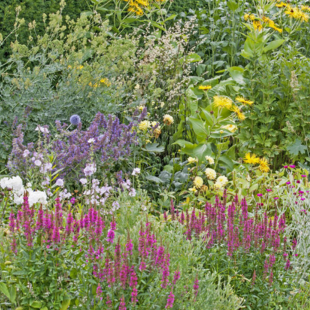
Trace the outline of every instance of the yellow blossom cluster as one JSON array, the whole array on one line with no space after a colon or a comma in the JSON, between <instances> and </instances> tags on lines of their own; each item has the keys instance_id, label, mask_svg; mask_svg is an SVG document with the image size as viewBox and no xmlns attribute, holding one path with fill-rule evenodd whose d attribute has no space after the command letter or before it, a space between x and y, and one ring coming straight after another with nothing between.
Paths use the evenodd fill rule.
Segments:
<instances>
[{"instance_id":1,"label":"yellow blossom cluster","mask_svg":"<svg viewBox=\"0 0 310 310\"><path fill-rule=\"evenodd\" d=\"M161 133L161 127L160 127L158 122L155 121L151 122L147 120L144 121L140 122L138 127L139 127L140 130L145 132L149 129L151 129L152 133L151 135L155 137L156 140L160 135Z\"/></svg>"},{"instance_id":2,"label":"yellow blossom cluster","mask_svg":"<svg viewBox=\"0 0 310 310\"><path fill-rule=\"evenodd\" d=\"M265 172L269 172L270 170L270 168L266 158L260 158L255 155L255 154L248 153L245 155L244 162L245 163L252 164L254 165L259 164L259 167L260 171Z\"/></svg>"},{"instance_id":3,"label":"yellow blossom cluster","mask_svg":"<svg viewBox=\"0 0 310 310\"><path fill-rule=\"evenodd\" d=\"M252 13L251 15L247 14L245 14L244 17L245 21L251 20L253 24L254 29L260 31L263 29L263 24L262 24L260 19L256 17ZM274 21L269 18L264 16L262 19L263 22L267 24L267 26L279 32L280 33L284 32L283 31L281 28L277 27Z\"/></svg>"},{"instance_id":4,"label":"yellow blossom cluster","mask_svg":"<svg viewBox=\"0 0 310 310\"><path fill-rule=\"evenodd\" d=\"M111 86L111 82L106 78L101 78L99 82L93 83L91 82L88 84L90 87L97 88L97 87L105 85L105 86L109 87Z\"/></svg>"},{"instance_id":5,"label":"yellow blossom cluster","mask_svg":"<svg viewBox=\"0 0 310 310\"><path fill-rule=\"evenodd\" d=\"M289 4L282 2L275 5L279 8L285 8L285 9L284 13L290 17L291 17L298 20L308 22L309 20L309 15L303 12L304 11L310 11L310 7L304 6L302 5L300 10L298 7L294 7Z\"/></svg>"},{"instance_id":6,"label":"yellow blossom cluster","mask_svg":"<svg viewBox=\"0 0 310 310\"><path fill-rule=\"evenodd\" d=\"M130 12L134 13L139 16L142 16L144 12L143 9L144 9L150 6L150 1L148 0L124 0L122 1L128 2L128 12ZM154 2L164 2L167 0L154 0Z\"/></svg>"},{"instance_id":7,"label":"yellow blossom cluster","mask_svg":"<svg viewBox=\"0 0 310 310\"><path fill-rule=\"evenodd\" d=\"M215 95L213 105L214 103L214 107L222 107L227 109L233 112L237 115L238 119L242 121L242 120L246 119L244 114L238 106L233 105L233 101L229 98L224 96L216 96ZM245 105L249 105L249 106L253 105L254 102L250 100L244 99L243 97L239 96L235 98L237 99L235 100ZM226 128L224 128L233 132L238 128L232 125Z\"/></svg>"}]
</instances>

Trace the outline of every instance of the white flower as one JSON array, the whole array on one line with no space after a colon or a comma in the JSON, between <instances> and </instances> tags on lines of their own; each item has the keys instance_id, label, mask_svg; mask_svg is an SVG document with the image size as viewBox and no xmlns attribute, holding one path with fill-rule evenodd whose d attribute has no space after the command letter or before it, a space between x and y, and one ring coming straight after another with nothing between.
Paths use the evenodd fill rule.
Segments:
<instances>
[{"instance_id":1,"label":"white flower","mask_svg":"<svg viewBox=\"0 0 310 310\"><path fill-rule=\"evenodd\" d=\"M208 168L205 170L205 173L208 179L210 180L214 180L216 177L216 171L214 169Z\"/></svg>"},{"instance_id":2,"label":"white flower","mask_svg":"<svg viewBox=\"0 0 310 310\"><path fill-rule=\"evenodd\" d=\"M24 200L23 199L23 195L20 195L14 194L14 202L16 205L20 205L22 204Z\"/></svg>"},{"instance_id":3,"label":"white flower","mask_svg":"<svg viewBox=\"0 0 310 310\"><path fill-rule=\"evenodd\" d=\"M136 192L134 188L131 188L129 192L129 196L134 197L136 196Z\"/></svg>"},{"instance_id":4,"label":"white flower","mask_svg":"<svg viewBox=\"0 0 310 310\"><path fill-rule=\"evenodd\" d=\"M54 183L58 186L63 187L64 186L64 182L63 179L57 179L56 183Z\"/></svg>"},{"instance_id":5,"label":"white flower","mask_svg":"<svg viewBox=\"0 0 310 310\"><path fill-rule=\"evenodd\" d=\"M34 204L39 203L43 205L46 205L47 203L47 196L45 192L43 191L33 191L30 189L28 189L29 196L28 198L30 207L32 207Z\"/></svg>"},{"instance_id":6,"label":"white flower","mask_svg":"<svg viewBox=\"0 0 310 310\"><path fill-rule=\"evenodd\" d=\"M96 139L92 138L88 140L88 143L94 143L96 141L94 140Z\"/></svg>"},{"instance_id":7,"label":"white flower","mask_svg":"<svg viewBox=\"0 0 310 310\"><path fill-rule=\"evenodd\" d=\"M221 176L217 178L216 183L221 184L223 188L228 182L228 181L227 177L223 176Z\"/></svg>"},{"instance_id":8,"label":"white flower","mask_svg":"<svg viewBox=\"0 0 310 310\"><path fill-rule=\"evenodd\" d=\"M40 170L41 173L45 173L52 170L52 164L50 163L45 163L47 164L43 164Z\"/></svg>"},{"instance_id":9,"label":"white flower","mask_svg":"<svg viewBox=\"0 0 310 310\"><path fill-rule=\"evenodd\" d=\"M203 183L203 179L201 177L197 176L196 176L193 182L194 186L197 188L198 188L202 187Z\"/></svg>"},{"instance_id":10,"label":"white flower","mask_svg":"<svg viewBox=\"0 0 310 310\"><path fill-rule=\"evenodd\" d=\"M23 187L23 183L21 178L18 176L10 178L6 177L1 179L0 181L0 185L3 189L7 188L11 189L15 192L19 192Z\"/></svg>"},{"instance_id":11,"label":"white flower","mask_svg":"<svg viewBox=\"0 0 310 310\"><path fill-rule=\"evenodd\" d=\"M82 178L79 180L82 185L85 185L87 183L87 179L86 178Z\"/></svg>"},{"instance_id":12,"label":"white flower","mask_svg":"<svg viewBox=\"0 0 310 310\"><path fill-rule=\"evenodd\" d=\"M71 193L68 193L67 189L64 190L59 193L59 198L62 200L67 199L71 197Z\"/></svg>"},{"instance_id":13,"label":"white flower","mask_svg":"<svg viewBox=\"0 0 310 310\"><path fill-rule=\"evenodd\" d=\"M94 164L87 164L84 170L84 172L85 176L89 176L93 175L96 171L96 165Z\"/></svg>"},{"instance_id":14,"label":"white flower","mask_svg":"<svg viewBox=\"0 0 310 310\"><path fill-rule=\"evenodd\" d=\"M48 129L43 127L43 126L38 125L35 130L38 131L42 132L43 133L47 133L45 134L49 133L49 130Z\"/></svg>"},{"instance_id":15,"label":"white flower","mask_svg":"<svg viewBox=\"0 0 310 310\"><path fill-rule=\"evenodd\" d=\"M140 174L140 168L134 168L132 174L134 176Z\"/></svg>"},{"instance_id":16,"label":"white flower","mask_svg":"<svg viewBox=\"0 0 310 310\"><path fill-rule=\"evenodd\" d=\"M195 163L199 162L198 161L198 159L197 158L189 157L187 158L189 159L187 159L190 164Z\"/></svg>"},{"instance_id":17,"label":"white flower","mask_svg":"<svg viewBox=\"0 0 310 310\"><path fill-rule=\"evenodd\" d=\"M210 156L205 156L205 159L209 162L210 166L212 164L214 164L214 159Z\"/></svg>"},{"instance_id":18,"label":"white flower","mask_svg":"<svg viewBox=\"0 0 310 310\"><path fill-rule=\"evenodd\" d=\"M38 159L37 158L34 162L35 165L37 166L41 166L42 164L42 162Z\"/></svg>"},{"instance_id":19,"label":"white flower","mask_svg":"<svg viewBox=\"0 0 310 310\"><path fill-rule=\"evenodd\" d=\"M119 209L120 207L119 203L116 201L115 200L112 204L112 210L115 211Z\"/></svg>"},{"instance_id":20,"label":"white flower","mask_svg":"<svg viewBox=\"0 0 310 310\"><path fill-rule=\"evenodd\" d=\"M25 151L24 149L23 156L25 159L30 153L30 152L27 148Z\"/></svg>"},{"instance_id":21,"label":"white flower","mask_svg":"<svg viewBox=\"0 0 310 310\"><path fill-rule=\"evenodd\" d=\"M32 185L29 181L26 185L26 188L31 188L32 186Z\"/></svg>"}]
</instances>

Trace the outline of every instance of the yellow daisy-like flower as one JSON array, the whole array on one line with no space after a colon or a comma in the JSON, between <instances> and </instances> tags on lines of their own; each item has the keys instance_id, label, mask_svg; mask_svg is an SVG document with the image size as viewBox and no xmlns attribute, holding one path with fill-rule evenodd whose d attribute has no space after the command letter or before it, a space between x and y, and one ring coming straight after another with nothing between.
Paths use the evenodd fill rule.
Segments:
<instances>
[{"instance_id":1,"label":"yellow daisy-like flower","mask_svg":"<svg viewBox=\"0 0 310 310\"><path fill-rule=\"evenodd\" d=\"M190 188L189 187L189 191L195 193L197 192L197 189L194 187Z\"/></svg>"},{"instance_id":2,"label":"yellow daisy-like flower","mask_svg":"<svg viewBox=\"0 0 310 310\"><path fill-rule=\"evenodd\" d=\"M256 17L255 16L254 14L251 14L249 17L251 21L254 21Z\"/></svg>"},{"instance_id":3,"label":"yellow daisy-like flower","mask_svg":"<svg viewBox=\"0 0 310 310\"><path fill-rule=\"evenodd\" d=\"M224 107L228 109L230 109L232 105L232 100L230 98L222 96L216 96L212 99L214 99L214 106L217 107Z\"/></svg>"},{"instance_id":4,"label":"yellow daisy-like flower","mask_svg":"<svg viewBox=\"0 0 310 310\"><path fill-rule=\"evenodd\" d=\"M279 3L278 4L277 2L276 7L280 8L287 7L287 4L283 2Z\"/></svg>"},{"instance_id":5,"label":"yellow daisy-like flower","mask_svg":"<svg viewBox=\"0 0 310 310\"><path fill-rule=\"evenodd\" d=\"M260 163L260 159L254 154L251 155L251 153L247 153L245 156L244 161L245 163L252 164L258 164Z\"/></svg>"},{"instance_id":6,"label":"yellow daisy-like flower","mask_svg":"<svg viewBox=\"0 0 310 310\"><path fill-rule=\"evenodd\" d=\"M236 106L235 105L232 109L233 112L235 112L239 120L241 120L241 121L245 119L245 117L244 113L242 113L240 109Z\"/></svg>"},{"instance_id":7,"label":"yellow daisy-like flower","mask_svg":"<svg viewBox=\"0 0 310 310\"><path fill-rule=\"evenodd\" d=\"M111 86L111 82L106 78L102 78L100 81L101 84L105 84L107 87Z\"/></svg>"},{"instance_id":8,"label":"yellow daisy-like flower","mask_svg":"<svg viewBox=\"0 0 310 310\"><path fill-rule=\"evenodd\" d=\"M255 30L261 31L262 29L262 23L261 25L260 21L256 20L253 21L253 26Z\"/></svg>"},{"instance_id":9,"label":"yellow daisy-like flower","mask_svg":"<svg viewBox=\"0 0 310 310\"><path fill-rule=\"evenodd\" d=\"M244 16L244 20L247 21L249 21L247 20L251 17L250 16L249 14L245 14Z\"/></svg>"},{"instance_id":10,"label":"yellow daisy-like flower","mask_svg":"<svg viewBox=\"0 0 310 310\"><path fill-rule=\"evenodd\" d=\"M203 185L203 179L201 178L202 177L196 176L193 182L194 186L197 188L201 188Z\"/></svg>"},{"instance_id":11,"label":"yellow daisy-like flower","mask_svg":"<svg viewBox=\"0 0 310 310\"><path fill-rule=\"evenodd\" d=\"M253 101L244 99L243 97L239 96L237 98L236 96L236 101L237 101L244 104L251 105L255 102Z\"/></svg>"},{"instance_id":12,"label":"yellow daisy-like flower","mask_svg":"<svg viewBox=\"0 0 310 310\"><path fill-rule=\"evenodd\" d=\"M206 91L211 89L212 87L209 85L203 86L205 85L201 85L200 84L199 89L202 90Z\"/></svg>"},{"instance_id":13,"label":"yellow daisy-like flower","mask_svg":"<svg viewBox=\"0 0 310 310\"><path fill-rule=\"evenodd\" d=\"M269 163L268 165L267 159L263 158L261 159L260 159L259 163L259 167L260 171L265 172L269 172L270 170Z\"/></svg>"}]
</instances>

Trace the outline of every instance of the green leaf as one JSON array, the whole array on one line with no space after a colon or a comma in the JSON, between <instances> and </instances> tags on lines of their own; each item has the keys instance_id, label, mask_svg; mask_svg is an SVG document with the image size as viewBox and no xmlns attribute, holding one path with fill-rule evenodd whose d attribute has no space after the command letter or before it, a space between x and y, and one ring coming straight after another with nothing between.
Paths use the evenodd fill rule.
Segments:
<instances>
[{"instance_id":1,"label":"green leaf","mask_svg":"<svg viewBox=\"0 0 310 310\"><path fill-rule=\"evenodd\" d=\"M220 163L221 161L224 165L226 167L231 171L233 171L234 167L234 164L232 160L226 156L220 156L219 161Z\"/></svg>"},{"instance_id":2,"label":"green leaf","mask_svg":"<svg viewBox=\"0 0 310 310\"><path fill-rule=\"evenodd\" d=\"M285 41L284 39L278 39L280 40L275 40L269 43L263 50L264 53L265 51L265 53L271 50L273 50L277 48L282 45Z\"/></svg>"},{"instance_id":3,"label":"green leaf","mask_svg":"<svg viewBox=\"0 0 310 310\"><path fill-rule=\"evenodd\" d=\"M146 175L146 179L150 181L154 182L158 184L160 184L165 183L159 178L154 176L148 175L147 177Z\"/></svg>"},{"instance_id":4,"label":"green leaf","mask_svg":"<svg viewBox=\"0 0 310 310\"><path fill-rule=\"evenodd\" d=\"M41 308L42 304L42 302L38 301L34 301L29 305L33 308Z\"/></svg>"},{"instance_id":5,"label":"green leaf","mask_svg":"<svg viewBox=\"0 0 310 310\"><path fill-rule=\"evenodd\" d=\"M69 300L66 300L62 301L62 303L61 310L67 310L70 304L71 300L67 299Z\"/></svg>"},{"instance_id":6,"label":"green leaf","mask_svg":"<svg viewBox=\"0 0 310 310\"><path fill-rule=\"evenodd\" d=\"M243 75L244 71L244 69L240 67L230 67L228 70L230 74L230 75L234 81L235 81L239 84L244 85L245 83Z\"/></svg>"},{"instance_id":7,"label":"green leaf","mask_svg":"<svg viewBox=\"0 0 310 310\"><path fill-rule=\"evenodd\" d=\"M209 111L205 110L206 109L201 108L201 112L200 116L206 121L206 125L208 126L212 126L214 123L213 117L212 116Z\"/></svg>"},{"instance_id":8,"label":"green leaf","mask_svg":"<svg viewBox=\"0 0 310 310\"><path fill-rule=\"evenodd\" d=\"M157 142L150 144L146 144L145 148L142 148L142 150L149 152L155 152L159 153L164 152L165 149L164 146L159 146L159 143L155 143Z\"/></svg>"},{"instance_id":9,"label":"green leaf","mask_svg":"<svg viewBox=\"0 0 310 310\"><path fill-rule=\"evenodd\" d=\"M191 87L189 87L186 91L187 106L190 108L192 116L193 115L195 115L197 110L198 110L198 99L196 95Z\"/></svg>"},{"instance_id":10,"label":"green leaf","mask_svg":"<svg viewBox=\"0 0 310 310\"><path fill-rule=\"evenodd\" d=\"M48 308L46 307L42 308L39 310L48 310Z\"/></svg>"},{"instance_id":11,"label":"green leaf","mask_svg":"<svg viewBox=\"0 0 310 310\"><path fill-rule=\"evenodd\" d=\"M0 283L0 292L3 293L11 302L11 296L7 287L4 283Z\"/></svg>"},{"instance_id":12,"label":"green leaf","mask_svg":"<svg viewBox=\"0 0 310 310\"><path fill-rule=\"evenodd\" d=\"M307 149L307 146L303 145L302 144L300 139L296 139L296 141L292 144L288 146L287 145L287 149L291 154L296 156L300 154L304 154Z\"/></svg>"},{"instance_id":13,"label":"green leaf","mask_svg":"<svg viewBox=\"0 0 310 310\"><path fill-rule=\"evenodd\" d=\"M195 132L197 140L200 142L205 141L207 137L209 134L209 130L205 125L205 123L201 120L197 118L191 117L190 117L187 119L191 122L194 133Z\"/></svg>"},{"instance_id":14,"label":"green leaf","mask_svg":"<svg viewBox=\"0 0 310 310\"><path fill-rule=\"evenodd\" d=\"M191 54L186 57L187 62L188 62L192 63L201 61L201 57L197 54L195 53L193 53Z\"/></svg>"},{"instance_id":15,"label":"green leaf","mask_svg":"<svg viewBox=\"0 0 310 310\"><path fill-rule=\"evenodd\" d=\"M196 158L201 162L203 161L205 156L208 155L212 155L212 153L211 144L207 144L201 143L203 144L194 144L186 146L181 149L181 153Z\"/></svg>"},{"instance_id":16,"label":"green leaf","mask_svg":"<svg viewBox=\"0 0 310 310\"><path fill-rule=\"evenodd\" d=\"M239 6L237 5L239 4L234 1L231 0L227 2L227 7L228 5L229 9L233 11L233 12L237 10Z\"/></svg>"}]
</instances>

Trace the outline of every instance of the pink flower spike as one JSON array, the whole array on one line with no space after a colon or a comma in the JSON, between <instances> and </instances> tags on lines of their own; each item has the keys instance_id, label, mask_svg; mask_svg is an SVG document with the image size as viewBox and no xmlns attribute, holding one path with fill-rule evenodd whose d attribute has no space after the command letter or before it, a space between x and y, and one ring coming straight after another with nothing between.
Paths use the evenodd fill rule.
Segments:
<instances>
[{"instance_id":1,"label":"pink flower spike","mask_svg":"<svg viewBox=\"0 0 310 310\"><path fill-rule=\"evenodd\" d=\"M289 167L287 165L283 167L285 168L285 169Z\"/></svg>"},{"instance_id":2,"label":"pink flower spike","mask_svg":"<svg viewBox=\"0 0 310 310\"><path fill-rule=\"evenodd\" d=\"M306 198L301 198L302 201L306 200L304 199Z\"/></svg>"},{"instance_id":3,"label":"pink flower spike","mask_svg":"<svg viewBox=\"0 0 310 310\"><path fill-rule=\"evenodd\" d=\"M305 175L301 175L301 177L306 178L304 177L308 177Z\"/></svg>"},{"instance_id":4,"label":"pink flower spike","mask_svg":"<svg viewBox=\"0 0 310 310\"><path fill-rule=\"evenodd\" d=\"M287 181L289 182L286 182L287 185L291 184L291 182Z\"/></svg>"},{"instance_id":5,"label":"pink flower spike","mask_svg":"<svg viewBox=\"0 0 310 310\"><path fill-rule=\"evenodd\" d=\"M299 184L300 184L300 180L297 180L296 183Z\"/></svg>"},{"instance_id":6,"label":"pink flower spike","mask_svg":"<svg viewBox=\"0 0 310 310\"><path fill-rule=\"evenodd\" d=\"M290 165L288 166L293 169L297 166L294 165Z\"/></svg>"},{"instance_id":7,"label":"pink flower spike","mask_svg":"<svg viewBox=\"0 0 310 310\"><path fill-rule=\"evenodd\" d=\"M278 197L274 197L274 200L278 200L280 198Z\"/></svg>"},{"instance_id":8,"label":"pink flower spike","mask_svg":"<svg viewBox=\"0 0 310 310\"><path fill-rule=\"evenodd\" d=\"M262 197L264 195L260 193L257 194L258 197Z\"/></svg>"},{"instance_id":9,"label":"pink flower spike","mask_svg":"<svg viewBox=\"0 0 310 310\"><path fill-rule=\"evenodd\" d=\"M271 189L266 189L267 192L271 192L273 190Z\"/></svg>"}]
</instances>

